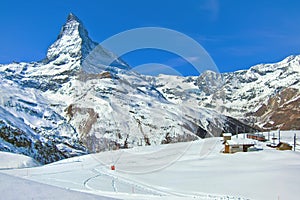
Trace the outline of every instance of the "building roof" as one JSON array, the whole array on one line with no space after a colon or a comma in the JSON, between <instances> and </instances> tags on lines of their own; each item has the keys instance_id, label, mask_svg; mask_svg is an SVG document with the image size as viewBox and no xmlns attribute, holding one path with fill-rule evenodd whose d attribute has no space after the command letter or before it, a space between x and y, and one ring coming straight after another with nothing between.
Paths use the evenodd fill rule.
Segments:
<instances>
[{"instance_id":1,"label":"building roof","mask_svg":"<svg viewBox=\"0 0 300 200\"><path fill-rule=\"evenodd\" d=\"M223 133L223 136L232 136L232 133Z\"/></svg>"},{"instance_id":2,"label":"building roof","mask_svg":"<svg viewBox=\"0 0 300 200\"><path fill-rule=\"evenodd\" d=\"M228 146L243 145L255 145L256 143L255 141L248 139L238 138L234 138L231 140L226 141L226 144L230 145Z\"/></svg>"},{"instance_id":3,"label":"building roof","mask_svg":"<svg viewBox=\"0 0 300 200\"><path fill-rule=\"evenodd\" d=\"M262 133L247 133L247 135L252 136L265 137Z\"/></svg>"}]
</instances>

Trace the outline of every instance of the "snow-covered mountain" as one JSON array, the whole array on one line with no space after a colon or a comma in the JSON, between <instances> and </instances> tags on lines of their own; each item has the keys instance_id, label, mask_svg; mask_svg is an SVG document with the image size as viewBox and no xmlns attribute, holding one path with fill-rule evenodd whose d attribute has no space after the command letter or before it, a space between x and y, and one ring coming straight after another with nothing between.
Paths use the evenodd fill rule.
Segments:
<instances>
[{"instance_id":1,"label":"snow-covered mountain","mask_svg":"<svg viewBox=\"0 0 300 200\"><path fill-rule=\"evenodd\" d=\"M292 60L300 58L294 57L281 64L256 66L247 71L242 71L225 74L218 74L214 72L206 72L198 77L180 77L163 75L156 77L143 76L130 70L129 66L116 55L91 40L81 21L74 15L70 13L57 39L48 49L46 58L40 62L24 63L14 63L6 65L0 65L0 94L0 150L22 153L30 156L43 163L47 163L64 158L82 154L120 148L127 148L140 145L151 145L194 140L211 136L218 136L223 132L231 132L254 131L249 120L254 118L254 114L266 100L269 95L277 93L290 86L289 80L299 80L298 67ZM270 109L266 110L259 118L266 119ZM298 82L293 84L297 90ZM243 123L232 117L242 119ZM290 101L283 105L291 105Z\"/></svg>"},{"instance_id":2,"label":"snow-covered mountain","mask_svg":"<svg viewBox=\"0 0 300 200\"><path fill-rule=\"evenodd\" d=\"M200 107L212 108L220 113L234 117L251 126L266 130L277 129L289 130L293 129L300 130L300 116L299 112L300 94L299 90L300 86L300 56L290 56L280 62L271 64L260 64L252 67L248 70L244 70L228 73L221 74L210 71L205 72L198 77L178 77L171 82L169 82L164 74L154 79L157 87L167 99L174 102L178 101L183 94L188 93L191 99L196 100Z\"/></svg>"}]
</instances>

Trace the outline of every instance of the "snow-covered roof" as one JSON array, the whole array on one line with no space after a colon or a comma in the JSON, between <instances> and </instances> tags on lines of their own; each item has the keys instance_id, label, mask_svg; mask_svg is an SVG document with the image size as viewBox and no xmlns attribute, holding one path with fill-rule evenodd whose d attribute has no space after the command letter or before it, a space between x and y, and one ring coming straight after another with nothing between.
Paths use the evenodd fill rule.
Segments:
<instances>
[{"instance_id":1,"label":"snow-covered roof","mask_svg":"<svg viewBox=\"0 0 300 200\"><path fill-rule=\"evenodd\" d=\"M232 133L223 133L223 136L232 136Z\"/></svg>"},{"instance_id":2,"label":"snow-covered roof","mask_svg":"<svg viewBox=\"0 0 300 200\"><path fill-rule=\"evenodd\" d=\"M226 141L227 144L231 146L236 145L255 145L256 143L255 141L248 139L236 138L234 138L231 140Z\"/></svg>"}]
</instances>

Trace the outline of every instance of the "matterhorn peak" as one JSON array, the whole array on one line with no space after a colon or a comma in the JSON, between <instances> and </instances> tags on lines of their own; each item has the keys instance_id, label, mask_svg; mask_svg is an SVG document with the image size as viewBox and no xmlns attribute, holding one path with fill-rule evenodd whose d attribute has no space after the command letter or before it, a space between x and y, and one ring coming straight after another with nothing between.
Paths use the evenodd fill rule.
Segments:
<instances>
[{"instance_id":1,"label":"matterhorn peak","mask_svg":"<svg viewBox=\"0 0 300 200\"><path fill-rule=\"evenodd\" d=\"M80 19L72 13L70 13L67 18L66 22L62 27L60 32L55 42L49 47L45 61L51 69L55 64L55 69L59 69L58 73L66 70L70 71L76 69L81 69L87 73L98 73L102 71L107 69L108 66L118 67L124 69L129 69L130 67L116 55L103 47L89 38L88 33Z\"/></svg>"},{"instance_id":2,"label":"matterhorn peak","mask_svg":"<svg viewBox=\"0 0 300 200\"><path fill-rule=\"evenodd\" d=\"M68 17L67 18L67 22L74 21L78 21L76 22L82 23L78 17L72 13L69 13Z\"/></svg>"},{"instance_id":3,"label":"matterhorn peak","mask_svg":"<svg viewBox=\"0 0 300 200\"><path fill-rule=\"evenodd\" d=\"M85 58L88 54L90 52L98 45L89 38L87 30L84 28L83 24L79 19L79 18L72 13L70 13L67 18L66 22L61 29L56 41L50 46L47 52L47 60L52 61L62 56L65 57L60 59L66 59L71 60L69 59L81 60Z\"/></svg>"}]
</instances>

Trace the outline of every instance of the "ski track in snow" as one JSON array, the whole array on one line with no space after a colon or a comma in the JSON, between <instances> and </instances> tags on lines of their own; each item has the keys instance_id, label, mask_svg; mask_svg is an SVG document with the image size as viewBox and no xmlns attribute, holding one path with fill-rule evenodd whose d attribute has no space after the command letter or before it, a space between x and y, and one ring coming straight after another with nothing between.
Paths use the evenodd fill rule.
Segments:
<instances>
[{"instance_id":1,"label":"ski track in snow","mask_svg":"<svg viewBox=\"0 0 300 200\"><path fill-rule=\"evenodd\" d=\"M98 190L88 184L89 182L102 176L106 176L112 178L112 187L114 192L118 193L118 182L129 186L132 188L132 191L141 190L145 191L145 193L153 195L164 196L187 198L214 199L236 199L235 197L223 196L211 194L204 194L206 193L201 194L200 192L196 194L188 194L177 192L174 190L169 189L171 188L162 189L134 180L127 178L116 172L114 173L110 172L106 167L104 169L103 165L99 165L99 166L91 170L98 175L90 177L84 181L84 185L86 188L95 192L101 192L101 190ZM208 139L203 143L205 144L200 146L199 157L201 159L203 159L210 154L215 151L218 141L216 140ZM239 199L244 199L242 198L236 198Z\"/></svg>"}]
</instances>

